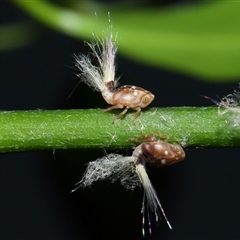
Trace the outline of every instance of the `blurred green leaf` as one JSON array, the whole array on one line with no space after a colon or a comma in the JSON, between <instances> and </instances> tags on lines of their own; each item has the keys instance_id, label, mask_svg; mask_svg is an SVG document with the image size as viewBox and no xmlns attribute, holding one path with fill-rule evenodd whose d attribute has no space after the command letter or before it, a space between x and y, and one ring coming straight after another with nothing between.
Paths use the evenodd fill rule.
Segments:
<instances>
[{"instance_id":1,"label":"blurred green leaf","mask_svg":"<svg viewBox=\"0 0 240 240\"><path fill-rule=\"evenodd\" d=\"M166 8L128 8L94 4L91 0L88 9L87 1L78 1L78 9L66 9L46 1L14 1L14 3L40 21L56 29L72 36L90 40L92 32L101 34L101 30L110 24L108 22L107 12L111 11L111 20L120 38L119 52L134 60L150 65L176 71L202 79L214 81L228 81L239 80L240 72L239 64L240 60L240 3L232 1L231 2L223 1L205 2L201 4L178 6ZM99 21L95 18L94 11L96 11Z\"/></svg>"},{"instance_id":2,"label":"blurred green leaf","mask_svg":"<svg viewBox=\"0 0 240 240\"><path fill-rule=\"evenodd\" d=\"M39 38L39 34L32 24L28 22L23 21L23 22L14 23L2 25L0 27L0 52L2 52L12 50L29 45L31 42L35 41L38 36Z\"/></svg>"}]
</instances>

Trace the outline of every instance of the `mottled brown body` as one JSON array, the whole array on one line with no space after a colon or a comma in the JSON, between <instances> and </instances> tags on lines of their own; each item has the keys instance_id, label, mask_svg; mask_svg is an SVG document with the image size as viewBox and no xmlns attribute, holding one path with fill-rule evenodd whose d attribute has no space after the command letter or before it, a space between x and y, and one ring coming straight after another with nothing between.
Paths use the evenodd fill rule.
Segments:
<instances>
[{"instance_id":1,"label":"mottled brown body","mask_svg":"<svg viewBox=\"0 0 240 240\"><path fill-rule=\"evenodd\" d=\"M185 156L185 153L183 149L180 145L176 143L172 143L172 144L165 141L161 141L161 140L156 141L154 135L149 135L149 142L145 142L140 145L136 147L133 153L133 156L135 156L137 160L136 160L135 164L142 164L144 165L145 163L149 164L153 166L160 167L170 165L178 162L184 160ZM147 137L146 137L142 139L147 139Z\"/></svg>"},{"instance_id":2,"label":"mottled brown body","mask_svg":"<svg viewBox=\"0 0 240 240\"><path fill-rule=\"evenodd\" d=\"M136 114L134 116L134 122L140 113L142 108L144 108L150 104L154 99L155 96L150 92L142 88L134 86L129 85L125 85L118 88L115 88L112 81L105 84L107 88L108 91L103 91L102 94L105 101L113 106L108 108L103 111L109 111L113 109L116 109L121 108L119 109L126 108L114 119L113 123L114 122L121 117L127 112L129 108L135 110L136 110Z\"/></svg>"}]
</instances>

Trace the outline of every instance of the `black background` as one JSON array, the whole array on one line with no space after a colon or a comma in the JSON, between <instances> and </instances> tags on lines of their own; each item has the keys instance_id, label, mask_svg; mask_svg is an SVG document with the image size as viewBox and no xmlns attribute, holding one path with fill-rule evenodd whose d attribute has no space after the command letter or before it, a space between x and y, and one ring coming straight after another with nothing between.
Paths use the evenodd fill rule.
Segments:
<instances>
[{"instance_id":1,"label":"black background","mask_svg":"<svg viewBox=\"0 0 240 240\"><path fill-rule=\"evenodd\" d=\"M104 155L103 151L65 150L57 150L54 158L52 151L0 154L0 239L142 239L141 232L141 215L142 189L131 192L125 190L118 183L112 184L105 182L96 183L92 189L81 189L72 194L68 193L80 179L88 162ZM149 175L157 191L164 209L174 229L170 231L164 221L160 221L158 227L153 220L153 233L151 237L147 235L146 239L240 239L240 210L239 149L190 149L186 148L186 160L174 166L158 169L149 169ZM96 108L107 108L106 104L99 93L94 92L83 84L79 85L67 102L66 100L78 81L73 73L73 53L86 52L83 42L68 37L36 24L41 34L38 41L26 47L12 51L1 53L0 58L1 69L0 74L0 110L9 110ZM217 95L221 97L233 91L240 79L236 79L235 83L221 84L206 82L161 69L146 67L118 56L118 75L122 74L121 83L141 86L157 94L152 106L166 107L171 106L208 106L213 104L199 96L203 94L212 97ZM1 3L1 22L7 23L29 18L9 3ZM130 154L132 150L127 150L120 153Z\"/></svg>"}]
</instances>

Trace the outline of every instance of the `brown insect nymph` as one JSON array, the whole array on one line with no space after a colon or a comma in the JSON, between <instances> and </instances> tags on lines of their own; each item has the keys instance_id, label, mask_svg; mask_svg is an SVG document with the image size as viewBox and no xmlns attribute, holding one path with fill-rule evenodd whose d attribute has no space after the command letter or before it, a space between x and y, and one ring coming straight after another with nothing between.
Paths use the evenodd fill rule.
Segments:
<instances>
[{"instance_id":1,"label":"brown insect nymph","mask_svg":"<svg viewBox=\"0 0 240 240\"><path fill-rule=\"evenodd\" d=\"M113 82L108 82L110 83L106 83L107 87L102 93L103 98L104 98L107 103L113 105L105 110L103 111L109 111L113 109L119 109L126 108L118 115L117 115L113 121L114 124L116 120L120 118L130 109L136 110L133 120L135 124L136 119L139 115L141 111L141 109L146 107L147 106L153 101L155 96L150 92L142 88L134 86L129 85L125 85L118 88L114 88Z\"/></svg>"},{"instance_id":2,"label":"brown insect nymph","mask_svg":"<svg viewBox=\"0 0 240 240\"><path fill-rule=\"evenodd\" d=\"M170 165L178 162L184 160L185 156L185 153L183 149L179 144L175 143L168 143L167 141L157 140L156 136L155 136L151 134L143 138L137 139L134 140L137 141L148 141L143 143L136 147L133 153L133 157L134 155L137 159L135 164L144 163L154 166L159 167Z\"/></svg>"},{"instance_id":3,"label":"brown insect nymph","mask_svg":"<svg viewBox=\"0 0 240 240\"><path fill-rule=\"evenodd\" d=\"M150 92L140 87L133 86L129 85L122 86L117 88L119 78L115 78L115 59L117 51L117 38L113 39L112 28L110 28L107 36L102 38L102 42L96 37L97 42L91 43L86 43L92 51L88 56L82 54L78 55L74 55L76 61L75 66L81 71L77 76L81 78L79 79L89 85L94 90L101 92L104 99L109 105L114 105L103 111L109 111L113 109L121 109L126 108L114 118L113 123L115 123L117 119L121 118L128 110L128 109L132 109L136 111L133 120L134 124L136 122L136 118L140 115L141 109L147 107L154 99L154 95ZM93 64L94 60L96 60L96 65Z\"/></svg>"}]
</instances>

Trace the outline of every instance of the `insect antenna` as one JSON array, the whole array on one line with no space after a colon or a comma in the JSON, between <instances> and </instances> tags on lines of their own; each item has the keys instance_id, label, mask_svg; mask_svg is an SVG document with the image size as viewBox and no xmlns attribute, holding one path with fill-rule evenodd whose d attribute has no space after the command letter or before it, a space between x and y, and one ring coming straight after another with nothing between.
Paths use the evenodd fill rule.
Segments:
<instances>
[{"instance_id":1,"label":"insect antenna","mask_svg":"<svg viewBox=\"0 0 240 240\"><path fill-rule=\"evenodd\" d=\"M168 220L166 215L157 196L156 192L152 185L150 180L146 172L144 165L140 164L139 163L136 167L136 171L142 184L144 188L144 197L145 199L145 195L147 199L147 208L150 208L151 211L155 213L156 219L157 222L158 220L158 215L160 215L157 211L158 207L160 209L164 218L167 223L169 228L172 229L172 227L169 221ZM149 231L151 234L151 221L149 215L149 210L148 213L148 219ZM145 206L145 200L144 200L142 206L142 208ZM145 223L145 220L143 216L143 221L141 222ZM145 210L141 209L143 214Z\"/></svg>"},{"instance_id":2,"label":"insect antenna","mask_svg":"<svg viewBox=\"0 0 240 240\"><path fill-rule=\"evenodd\" d=\"M203 97L210 100L218 106L220 107L221 106L227 108L229 107L223 102L222 101L220 102L214 99L207 96L201 95Z\"/></svg>"},{"instance_id":3,"label":"insect antenna","mask_svg":"<svg viewBox=\"0 0 240 240\"><path fill-rule=\"evenodd\" d=\"M67 98L66 101L68 101L70 97L71 97L78 86L80 82L79 80L78 82L73 89Z\"/></svg>"},{"instance_id":4,"label":"insect antenna","mask_svg":"<svg viewBox=\"0 0 240 240\"><path fill-rule=\"evenodd\" d=\"M143 196L142 207L141 211L142 215L142 234L144 238L145 236L145 228L144 230L145 224L145 215L147 215L148 228L150 236L152 233L152 216L150 211L151 211L149 206L145 206L146 196L146 194L144 190ZM158 220L161 219L161 216L158 208L156 208L154 213L155 215L156 224L157 222L158 224ZM145 209L147 208L147 213L145 213Z\"/></svg>"},{"instance_id":5,"label":"insect antenna","mask_svg":"<svg viewBox=\"0 0 240 240\"><path fill-rule=\"evenodd\" d=\"M79 183L79 182L74 185L77 186L68 193L72 193L79 189L81 186Z\"/></svg>"},{"instance_id":6,"label":"insect antenna","mask_svg":"<svg viewBox=\"0 0 240 240\"><path fill-rule=\"evenodd\" d=\"M145 236L145 228L144 230L145 224L145 192L144 190L143 197L142 206L141 210L142 218L142 234L144 238Z\"/></svg>"}]
</instances>

